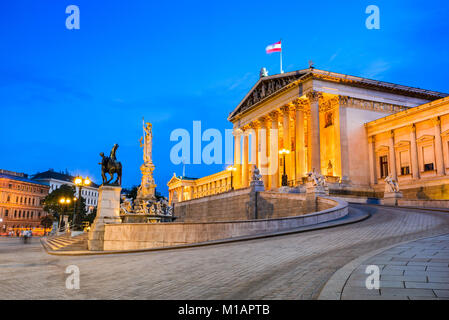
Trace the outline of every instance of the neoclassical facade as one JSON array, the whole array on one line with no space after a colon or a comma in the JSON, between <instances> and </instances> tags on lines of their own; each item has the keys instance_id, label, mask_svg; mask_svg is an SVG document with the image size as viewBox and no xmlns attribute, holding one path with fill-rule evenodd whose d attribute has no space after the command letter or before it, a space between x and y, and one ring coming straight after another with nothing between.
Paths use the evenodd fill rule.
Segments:
<instances>
[{"instance_id":1,"label":"neoclassical facade","mask_svg":"<svg viewBox=\"0 0 449 320\"><path fill-rule=\"evenodd\" d=\"M374 195L378 192L383 192L383 177L390 172L398 176L400 185L408 182L410 188L417 188L417 183L413 170L420 172L419 179L428 178L437 184L435 177L442 172L444 159L449 157L444 134L441 139L435 138L438 132L446 133L446 119L443 111L448 109L446 94L438 92L309 68L302 70L260 78L236 108L230 113L228 120L233 123L234 141L233 189L249 187L251 165L255 165L260 169L266 189L276 189L284 183L290 186L302 185L307 172L316 171L326 176L331 192L361 195ZM171 200L176 192L178 202L214 193L185 192L187 186L193 186L193 190L212 190L217 193L231 189L231 184L227 183L227 188L218 189L213 187L217 181L230 176L231 170L198 179L173 179L168 183ZM406 161L404 150L416 150L410 153L410 163L414 153L422 161L406 169L403 165ZM434 170L430 167L431 152L429 146L443 150L441 154L435 151ZM429 105L431 109L437 105L441 105L441 115L422 111ZM409 138L405 139L407 128L413 128L416 136L416 144L411 142L412 134L408 133ZM411 123L400 128L399 117ZM445 183L444 179L436 179L441 183Z\"/></svg>"},{"instance_id":2,"label":"neoclassical facade","mask_svg":"<svg viewBox=\"0 0 449 320\"><path fill-rule=\"evenodd\" d=\"M40 227L41 219L48 214L43 209L43 199L49 194L49 185L29 179L26 174L13 172L5 170L0 170L0 233L5 233L11 231L16 231L20 229L30 229Z\"/></svg>"}]
</instances>

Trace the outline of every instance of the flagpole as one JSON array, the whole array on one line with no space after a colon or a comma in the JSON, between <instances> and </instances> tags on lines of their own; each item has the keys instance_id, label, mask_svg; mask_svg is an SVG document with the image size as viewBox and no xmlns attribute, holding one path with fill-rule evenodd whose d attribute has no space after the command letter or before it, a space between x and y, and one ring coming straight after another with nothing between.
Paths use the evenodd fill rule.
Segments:
<instances>
[{"instance_id":1,"label":"flagpole","mask_svg":"<svg viewBox=\"0 0 449 320\"><path fill-rule=\"evenodd\" d=\"M281 44L280 59L280 73L282 74L284 73L282 67L282 39L280 39Z\"/></svg>"}]
</instances>

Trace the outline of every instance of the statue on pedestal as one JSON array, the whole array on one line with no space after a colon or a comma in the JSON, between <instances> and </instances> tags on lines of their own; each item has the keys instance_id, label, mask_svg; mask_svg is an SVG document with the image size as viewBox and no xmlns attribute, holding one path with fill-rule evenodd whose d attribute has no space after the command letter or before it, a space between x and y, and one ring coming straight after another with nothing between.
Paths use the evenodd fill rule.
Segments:
<instances>
[{"instance_id":1,"label":"statue on pedestal","mask_svg":"<svg viewBox=\"0 0 449 320\"><path fill-rule=\"evenodd\" d=\"M105 156L103 152L99 153L102 158L102 162L98 163L101 165L101 172L103 183L103 185L109 185L112 180L115 173L117 176L116 181L110 185L114 185L121 186L122 171L122 167L121 163L117 161L116 156L116 152L118 148L118 144L114 144L109 157ZM107 179L106 174L110 174L110 179Z\"/></svg>"},{"instance_id":2,"label":"statue on pedestal","mask_svg":"<svg viewBox=\"0 0 449 320\"><path fill-rule=\"evenodd\" d=\"M385 192L391 192L398 193L399 191L399 186L397 181L390 175L388 175L385 179L386 184L385 185Z\"/></svg>"},{"instance_id":3,"label":"statue on pedestal","mask_svg":"<svg viewBox=\"0 0 449 320\"><path fill-rule=\"evenodd\" d=\"M153 172L155 167L152 161L152 124L148 122L146 124L143 118L143 131L144 135L140 140L140 147L143 147L143 157L144 163L141 167L142 177L141 184L138 190L137 198L147 200L151 199L155 199L155 191L156 185L153 176Z\"/></svg>"}]
</instances>

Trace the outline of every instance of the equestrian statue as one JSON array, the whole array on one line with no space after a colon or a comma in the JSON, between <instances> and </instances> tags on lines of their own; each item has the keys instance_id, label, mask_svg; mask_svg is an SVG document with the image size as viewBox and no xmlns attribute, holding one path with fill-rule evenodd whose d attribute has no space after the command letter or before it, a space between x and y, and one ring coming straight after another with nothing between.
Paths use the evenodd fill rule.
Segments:
<instances>
[{"instance_id":1,"label":"equestrian statue","mask_svg":"<svg viewBox=\"0 0 449 320\"><path fill-rule=\"evenodd\" d=\"M114 144L109 157L105 156L103 152L99 153L102 158L102 162L100 163L101 167L101 172L103 181L103 185L116 185L120 186L122 178L122 167L121 163L117 161L116 156L116 151L119 146L118 144ZM113 179L115 173L117 176L116 180L111 184L110 183ZM110 174L110 178L108 181L106 174Z\"/></svg>"}]
</instances>

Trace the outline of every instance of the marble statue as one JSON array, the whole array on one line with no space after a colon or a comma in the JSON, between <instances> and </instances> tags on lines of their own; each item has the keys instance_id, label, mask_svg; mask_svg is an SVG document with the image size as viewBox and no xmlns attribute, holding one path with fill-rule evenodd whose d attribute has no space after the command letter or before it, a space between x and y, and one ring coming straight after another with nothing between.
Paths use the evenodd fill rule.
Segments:
<instances>
[{"instance_id":1,"label":"marble statue","mask_svg":"<svg viewBox=\"0 0 449 320\"><path fill-rule=\"evenodd\" d=\"M262 175L261 175L259 170L255 164L252 169L252 181L260 181L262 179Z\"/></svg>"},{"instance_id":2,"label":"marble statue","mask_svg":"<svg viewBox=\"0 0 449 320\"><path fill-rule=\"evenodd\" d=\"M148 122L146 124L144 121L143 128L144 132L144 136L140 138L140 147L143 147L143 155L144 163L147 164L152 163L152 124ZM142 142L143 139L143 144Z\"/></svg>"},{"instance_id":3,"label":"marble statue","mask_svg":"<svg viewBox=\"0 0 449 320\"><path fill-rule=\"evenodd\" d=\"M312 171L307 174L310 179L312 180L313 186L322 187L326 187L326 182L324 176L319 173Z\"/></svg>"},{"instance_id":4,"label":"marble statue","mask_svg":"<svg viewBox=\"0 0 449 320\"><path fill-rule=\"evenodd\" d=\"M384 181L386 182L385 187L385 192L391 192L398 193L399 191L399 186L397 181L390 175L388 175L385 179Z\"/></svg>"}]
</instances>

